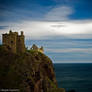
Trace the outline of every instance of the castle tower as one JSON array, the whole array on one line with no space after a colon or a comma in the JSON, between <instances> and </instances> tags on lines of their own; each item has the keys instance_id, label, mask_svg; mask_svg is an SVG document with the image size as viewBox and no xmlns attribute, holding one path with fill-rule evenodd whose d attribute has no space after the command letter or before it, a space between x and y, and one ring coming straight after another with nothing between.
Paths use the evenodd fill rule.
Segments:
<instances>
[{"instance_id":1,"label":"castle tower","mask_svg":"<svg viewBox=\"0 0 92 92\"><path fill-rule=\"evenodd\" d=\"M16 53L16 41L18 40L16 40L18 33L16 31L16 33L11 31L10 29L9 34L5 33L7 34L3 34L2 38L3 40L3 45L6 45L10 51Z\"/></svg>"},{"instance_id":2,"label":"castle tower","mask_svg":"<svg viewBox=\"0 0 92 92\"><path fill-rule=\"evenodd\" d=\"M14 53L24 53L25 51L24 37L23 32L21 32L21 35L18 35L18 32L12 32L10 29L9 34L7 34L7 33L2 35L2 38L3 42L2 40L3 45L7 47L9 51L13 52Z\"/></svg>"},{"instance_id":3,"label":"castle tower","mask_svg":"<svg viewBox=\"0 0 92 92\"><path fill-rule=\"evenodd\" d=\"M20 34L17 38L17 52L24 53L25 51L25 42L24 44L25 40L24 42L25 37L24 36L23 31L21 31L21 36Z\"/></svg>"}]
</instances>

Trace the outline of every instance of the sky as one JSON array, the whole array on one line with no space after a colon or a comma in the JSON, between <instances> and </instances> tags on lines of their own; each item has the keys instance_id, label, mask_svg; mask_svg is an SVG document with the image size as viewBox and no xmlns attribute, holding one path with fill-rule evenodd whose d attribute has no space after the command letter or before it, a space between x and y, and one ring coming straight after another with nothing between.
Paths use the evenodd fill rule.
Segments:
<instances>
[{"instance_id":1,"label":"sky","mask_svg":"<svg viewBox=\"0 0 92 92\"><path fill-rule=\"evenodd\" d=\"M0 42L2 45L2 34L7 32L11 29L13 31L18 31L16 32L24 31L26 42L25 41L26 46L30 48L32 45L33 44L37 44L40 48L40 46L44 46L44 53L50 57L54 63L92 63L92 0L0 0Z\"/></svg>"}]
</instances>

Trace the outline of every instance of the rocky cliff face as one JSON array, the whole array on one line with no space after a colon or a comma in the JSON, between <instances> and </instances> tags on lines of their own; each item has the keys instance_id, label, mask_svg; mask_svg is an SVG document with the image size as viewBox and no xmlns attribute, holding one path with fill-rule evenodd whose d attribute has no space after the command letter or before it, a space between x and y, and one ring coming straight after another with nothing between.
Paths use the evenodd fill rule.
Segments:
<instances>
[{"instance_id":1,"label":"rocky cliff face","mask_svg":"<svg viewBox=\"0 0 92 92\"><path fill-rule=\"evenodd\" d=\"M57 82L55 76L53 65L51 60L45 55L39 52L35 51L26 51L26 53L19 55L21 54L15 54L5 51L2 47L1 45L0 47L0 89L16 89L20 92L65 92L65 90L61 88L58 88L57 86Z\"/></svg>"}]
</instances>

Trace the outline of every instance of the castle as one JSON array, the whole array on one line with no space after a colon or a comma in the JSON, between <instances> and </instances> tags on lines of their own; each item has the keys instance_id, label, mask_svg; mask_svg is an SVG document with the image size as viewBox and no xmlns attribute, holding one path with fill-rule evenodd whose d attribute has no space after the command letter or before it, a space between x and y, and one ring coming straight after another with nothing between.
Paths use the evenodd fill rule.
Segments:
<instances>
[{"instance_id":1,"label":"castle","mask_svg":"<svg viewBox=\"0 0 92 92\"><path fill-rule=\"evenodd\" d=\"M23 32L22 30L20 35L19 36L18 32L13 32L10 30L8 34L6 33L7 34L2 34L2 42L4 47L9 51L15 53L24 53L26 49L25 46L25 37L23 33ZM31 49L31 50L35 50L40 52L43 53L44 52L43 47L39 48L35 45L33 44L32 48Z\"/></svg>"},{"instance_id":2,"label":"castle","mask_svg":"<svg viewBox=\"0 0 92 92\"><path fill-rule=\"evenodd\" d=\"M25 52L25 48L24 39L23 31L21 31L21 35L18 35L18 32L12 32L10 29L9 34L5 33L7 34L2 34L2 42L4 46L8 46L7 47L11 52L16 53L24 53Z\"/></svg>"}]
</instances>

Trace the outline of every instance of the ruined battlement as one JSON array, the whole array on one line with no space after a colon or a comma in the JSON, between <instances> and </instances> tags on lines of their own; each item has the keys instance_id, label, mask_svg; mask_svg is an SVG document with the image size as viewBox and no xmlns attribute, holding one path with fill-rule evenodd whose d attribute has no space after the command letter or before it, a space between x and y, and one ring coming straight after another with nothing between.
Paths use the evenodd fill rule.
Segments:
<instances>
[{"instance_id":1,"label":"ruined battlement","mask_svg":"<svg viewBox=\"0 0 92 92\"><path fill-rule=\"evenodd\" d=\"M16 53L24 53L25 51L25 44L24 41L25 43L24 38L25 38L22 30L20 35L19 36L18 32L12 32L10 29L9 33L2 34L2 41L3 45L7 47L11 52Z\"/></svg>"},{"instance_id":2,"label":"ruined battlement","mask_svg":"<svg viewBox=\"0 0 92 92\"><path fill-rule=\"evenodd\" d=\"M31 50L35 50L40 52L43 53L44 53L44 50L42 45L39 49L34 43L31 48Z\"/></svg>"}]
</instances>

